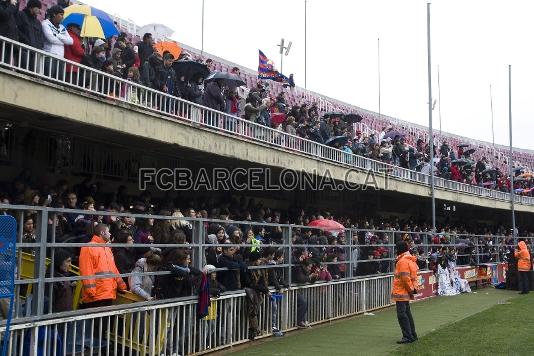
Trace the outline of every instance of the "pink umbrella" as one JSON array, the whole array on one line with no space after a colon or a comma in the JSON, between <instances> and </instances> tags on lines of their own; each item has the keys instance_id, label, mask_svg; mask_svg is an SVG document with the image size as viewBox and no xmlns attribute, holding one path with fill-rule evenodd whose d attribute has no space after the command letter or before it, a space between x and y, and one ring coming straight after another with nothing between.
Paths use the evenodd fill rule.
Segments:
<instances>
[{"instance_id":1,"label":"pink umbrella","mask_svg":"<svg viewBox=\"0 0 534 356\"><path fill-rule=\"evenodd\" d=\"M307 226L312 227L320 228L323 230L331 232L340 232L344 231L345 227L341 224L333 220L323 219L318 219L320 220L315 220L310 222Z\"/></svg>"}]
</instances>

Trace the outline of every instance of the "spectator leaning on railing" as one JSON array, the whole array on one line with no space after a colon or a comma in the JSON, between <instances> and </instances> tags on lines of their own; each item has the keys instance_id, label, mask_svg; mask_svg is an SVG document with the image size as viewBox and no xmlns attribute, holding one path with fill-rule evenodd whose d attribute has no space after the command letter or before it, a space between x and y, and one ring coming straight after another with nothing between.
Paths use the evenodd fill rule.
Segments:
<instances>
[{"instance_id":1,"label":"spectator leaning on railing","mask_svg":"<svg viewBox=\"0 0 534 356\"><path fill-rule=\"evenodd\" d=\"M64 45L73 45L73 39L68 33L65 27L61 24L64 15L64 11L60 6L54 5L48 11L48 18L42 22L42 26L45 40L44 41L44 50L58 57L63 58L64 56ZM45 60L45 75L49 75L53 78L63 79L63 73L65 66L64 62L48 57Z\"/></svg>"},{"instance_id":2,"label":"spectator leaning on railing","mask_svg":"<svg viewBox=\"0 0 534 356\"><path fill-rule=\"evenodd\" d=\"M40 22L37 18L42 6L41 2L38 0L29 0L27 3L25 8L17 14L17 23L20 42L38 49L42 50L44 46L44 36L42 26Z\"/></svg>"}]
</instances>

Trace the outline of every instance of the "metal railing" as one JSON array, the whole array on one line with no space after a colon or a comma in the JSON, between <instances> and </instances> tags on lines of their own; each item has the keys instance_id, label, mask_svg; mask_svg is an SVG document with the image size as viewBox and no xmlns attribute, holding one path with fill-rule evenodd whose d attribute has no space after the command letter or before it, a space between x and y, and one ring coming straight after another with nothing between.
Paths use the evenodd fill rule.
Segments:
<instances>
[{"instance_id":1,"label":"metal railing","mask_svg":"<svg viewBox=\"0 0 534 356\"><path fill-rule=\"evenodd\" d=\"M296 136L208 108L138 84L50 54L0 36L0 66L43 79L47 82L57 83L87 93L119 103L124 103L145 110L157 113L183 122L254 143L263 143L293 153L301 154L347 167L356 168L364 171L371 170L380 173L391 172L391 178L429 186L431 176L352 154L303 138ZM489 189L435 177L435 184L437 188L505 201L510 201L510 194ZM515 196L516 203L534 206L534 197Z\"/></svg>"},{"instance_id":2,"label":"metal railing","mask_svg":"<svg viewBox=\"0 0 534 356\"><path fill-rule=\"evenodd\" d=\"M16 324L12 327L9 343L9 355L62 355L87 353L93 355L125 355L129 354L146 355L167 355L178 354L187 355L207 352L243 343L248 341L248 324L246 312L246 294L241 292L235 294L225 295L211 301L211 314L202 319L196 318L196 300L188 300L145 307L132 305L119 310L72 316L67 318L42 319L34 322ZM307 307L310 324L315 324L339 318L363 313L392 305L389 296L393 277L389 274L372 278L348 281L340 281L297 287L284 291L283 297L275 302L277 307L273 313L273 301L263 298L259 314L259 328L263 338L272 335L273 317L280 330L287 331L298 328L296 312L302 304Z\"/></svg>"},{"instance_id":3,"label":"metal railing","mask_svg":"<svg viewBox=\"0 0 534 356\"><path fill-rule=\"evenodd\" d=\"M418 258L418 264L421 270L432 268L445 253L454 256L459 266L502 262L516 243L510 236L465 235L447 232L432 235L425 232L347 228L334 234L305 226L261 223L246 221L215 220L112 212L46 208L29 206L0 205L0 209L7 209L18 221L19 228L17 241L18 255L18 264L16 280L16 300L14 322L21 322L56 314L54 307L56 300L51 286L58 282L76 282L77 299L73 301L73 312L78 306L83 280L119 277L126 278L137 275L158 277L170 273L164 270L140 273L127 270L117 274L81 275L75 267L72 271L77 275L55 277L56 254L58 250L67 251L76 266L80 248L90 246L94 248L105 246L115 249L129 248L128 253L141 257L148 248L159 248L165 250L180 248L186 249L192 258L192 265L200 270L207 264L217 264L221 252L218 248L235 247L243 260L258 246L247 239L248 230L264 228L272 234L266 236L266 243L259 246L259 251L266 247L282 250L285 262L276 265L250 266L249 269L275 269L291 287L300 283L293 273L300 265L299 256L313 264L317 279L328 280L342 280L388 274L394 270L394 242L405 238L413 242L412 251ZM156 243L127 243L88 244L91 236L90 230L95 223L103 221L111 217L116 219L133 218L138 220L155 219L154 226L151 230ZM190 231L190 240L179 242L161 242L156 228L166 225L179 226ZM216 242L208 236L212 225L227 227L232 225L241 232L240 238L224 237ZM82 217L69 234L61 234L61 225L68 213ZM29 218L29 212L36 228L30 233L25 226ZM139 301L144 299L132 295L130 301ZM78 227L83 228L82 232L75 232ZM140 225L131 225L131 230ZM160 302L155 300L146 305ZM225 267L217 271L226 271Z\"/></svg>"},{"instance_id":4,"label":"metal railing","mask_svg":"<svg viewBox=\"0 0 534 356\"><path fill-rule=\"evenodd\" d=\"M75 214L91 222L102 220L107 217L145 219L155 219L155 224L166 222L180 224L184 229L190 226L192 231L190 243L128 244L121 243L91 244L94 249L103 246L115 248L131 247L133 251L147 247L158 247L163 249L186 248L192 257L192 265L200 269L207 263L208 252L220 247L237 247L244 256L248 249L258 245L242 241L210 243L208 235L209 224L225 224L245 228L249 226L281 231L281 239L260 245L260 249L271 247L282 249L285 261L278 265L249 266L249 270L264 269L279 271L288 283L281 291L281 298L274 300L264 297L260 307L258 325L264 336L271 335L273 324L284 330L296 329L303 307L307 312L307 320L313 324L389 306L394 258L393 241L408 238L413 241L412 252L419 257L418 264L422 270L433 268L446 253L454 255L458 265L474 265L504 261L516 242L509 236L465 235L451 233L433 234L418 232L348 228L340 231L336 239L318 229L295 225L258 223L247 221L214 220L152 215L8 205L0 205L0 209L5 209L19 220L18 243L18 263L15 312L10 342L10 355L37 355L41 353L57 355L75 354L84 351L107 355L127 354L131 352L147 355L200 353L246 342L248 337L247 295L241 290L229 291L211 300L209 315L201 320L196 317L197 297L189 295L176 298L148 301L119 294L114 306L57 312L52 308L56 297L50 285L60 282L75 282L81 287L82 280L139 275L161 276L171 273L164 270L149 272L56 277L53 270L58 249L75 250L89 245L86 238L70 239L57 233L58 224L66 214ZM334 269L342 272L338 279L319 279L316 283L301 285L293 274L300 265L298 258L304 251L313 263L324 266L333 274ZM24 242L28 232L23 230L27 212L33 213L37 228L34 232L35 242ZM309 230L312 237L301 241L292 239L296 235L303 236ZM228 268L217 268L218 272L228 271ZM6 327L0 321L0 333ZM337 260L324 258L336 255Z\"/></svg>"}]
</instances>

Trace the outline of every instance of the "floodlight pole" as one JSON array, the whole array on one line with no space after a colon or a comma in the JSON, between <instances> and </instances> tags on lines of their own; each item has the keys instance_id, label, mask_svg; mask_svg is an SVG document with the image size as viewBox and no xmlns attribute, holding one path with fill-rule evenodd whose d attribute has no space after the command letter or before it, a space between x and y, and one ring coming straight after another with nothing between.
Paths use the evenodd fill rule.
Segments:
<instances>
[{"instance_id":1,"label":"floodlight pole","mask_svg":"<svg viewBox=\"0 0 534 356\"><path fill-rule=\"evenodd\" d=\"M439 105L438 109L439 121L439 126L440 136L442 133L442 125L441 106L441 96L440 81L440 77L439 64L437 67L437 74L438 92L438 101Z\"/></svg>"},{"instance_id":2,"label":"floodlight pole","mask_svg":"<svg viewBox=\"0 0 534 356\"><path fill-rule=\"evenodd\" d=\"M428 75L428 104L429 126L429 136L430 158L430 174L431 196L431 200L432 208L431 212L432 218L432 233L436 233L436 209L435 204L434 163L434 141L433 137L432 116L432 84L431 77L432 79L431 64L431 47L430 24L430 3L427 3L427 43Z\"/></svg>"},{"instance_id":3,"label":"floodlight pole","mask_svg":"<svg viewBox=\"0 0 534 356\"><path fill-rule=\"evenodd\" d=\"M305 90L307 87L307 0L305 0L304 3L305 4L304 9L304 59L304 82Z\"/></svg>"},{"instance_id":4,"label":"floodlight pole","mask_svg":"<svg viewBox=\"0 0 534 356\"><path fill-rule=\"evenodd\" d=\"M493 108L492 91L492 87L490 83L490 108L491 112L492 128L492 145L494 149L495 147L494 130L494 115Z\"/></svg>"},{"instance_id":5,"label":"floodlight pole","mask_svg":"<svg viewBox=\"0 0 534 356\"><path fill-rule=\"evenodd\" d=\"M510 187L511 210L512 216L512 236L514 240L517 238L516 233L515 213L515 209L514 180L514 171L512 155L513 154L512 133L512 110L511 87L511 65L509 65L509 161ZM517 244L517 241L514 242Z\"/></svg>"},{"instance_id":6,"label":"floodlight pole","mask_svg":"<svg viewBox=\"0 0 534 356\"><path fill-rule=\"evenodd\" d=\"M287 46L284 46L284 40L282 37L280 44L276 45L280 47L280 53L281 57L280 66L280 74L283 74L283 65L284 49L285 51L285 56L287 56L291 47L292 42L290 41Z\"/></svg>"},{"instance_id":7,"label":"floodlight pole","mask_svg":"<svg viewBox=\"0 0 534 356\"><path fill-rule=\"evenodd\" d=\"M381 77L380 58L380 38L378 38L377 45L377 57L378 77L378 107L379 121L381 118Z\"/></svg>"},{"instance_id":8,"label":"floodlight pole","mask_svg":"<svg viewBox=\"0 0 534 356\"><path fill-rule=\"evenodd\" d=\"M205 0L202 0L202 19L201 24L202 22L201 35L201 56L203 55L204 47L204 26L205 8Z\"/></svg>"}]
</instances>

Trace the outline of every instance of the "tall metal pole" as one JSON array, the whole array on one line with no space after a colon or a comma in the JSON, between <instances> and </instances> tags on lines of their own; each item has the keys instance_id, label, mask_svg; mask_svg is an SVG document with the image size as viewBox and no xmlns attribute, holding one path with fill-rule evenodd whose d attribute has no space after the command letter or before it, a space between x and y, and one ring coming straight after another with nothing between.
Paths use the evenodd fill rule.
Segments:
<instances>
[{"instance_id":1,"label":"tall metal pole","mask_svg":"<svg viewBox=\"0 0 534 356\"><path fill-rule=\"evenodd\" d=\"M439 106L438 108L439 120L439 124L440 136L442 132L442 126L441 107L441 98L440 81L440 77L439 64L437 67L437 72L438 90L438 101Z\"/></svg>"},{"instance_id":2,"label":"tall metal pole","mask_svg":"<svg viewBox=\"0 0 534 356\"><path fill-rule=\"evenodd\" d=\"M204 47L204 25L205 7L205 0L202 0L202 17L201 39L201 56L203 55Z\"/></svg>"},{"instance_id":3,"label":"tall metal pole","mask_svg":"<svg viewBox=\"0 0 534 356\"><path fill-rule=\"evenodd\" d=\"M283 53L281 53L280 69L280 74L283 74Z\"/></svg>"},{"instance_id":4,"label":"tall metal pole","mask_svg":"<svg viewBox=\"0 0 534 356\"><path fill-rule=\"evenodd\" d=\"M430 178L431 190L432 210L431 212L432 216L432 232L434 233L436 230L436 217L435 200L434 167L434 141L433 137L432 116L432 84L431 77L432 79L431 64L431 47L430 24L430 3L427 3L427 40L428 74L428 104L429 126L429 136L430 158Z\"/></svg>"},{"instance_id":5,"label":"tall metal pole","mask_svg":"<svg viewBox=\"0 0 534 356\"><path fill-rule=\"evenodd\" d=\"M307 87L307 0L305 0L304 13L304 47L305 51L304 66L304 82L305 90Z\"/></svg>"},{"instance_id":6,"label":"tall metal pole","mask_svg":"<svg viewBox=\"0 0 534 356\"><path fill-rule=\"evenodd\" d=\"M492 128L492 142L493 148L495 147L494 132L494 115L493 108L492 91L492 87L490 83L490 103Z\"/></svg>"},{"instance_id":7,"label":"tall metal pole","mask_svg":"<svg viewBox=\"0 0 534 356\"><path fill-rule=\"evenodd\" d=\"M515 213L515 206L514 197L515 199L514 190L514 182L513 161L512 156L513 152L512 135L512 110L511 87L511 65L509 65L509 146L509 161L510 187L511 206L512 216L512 236L515 240L516 236Z\"/></svg>"},{"instance_id":8,"label":"tall metal pole","mask_svg":"<svg viewBox=\"0 0 534 356\"><path fill-rule=\"evenodd\" d=\"M381 117L381 81L380 54L380 38L378 38L377 58L378 72L378 106L379 120Z\"/></svg>"}]
</instances>

